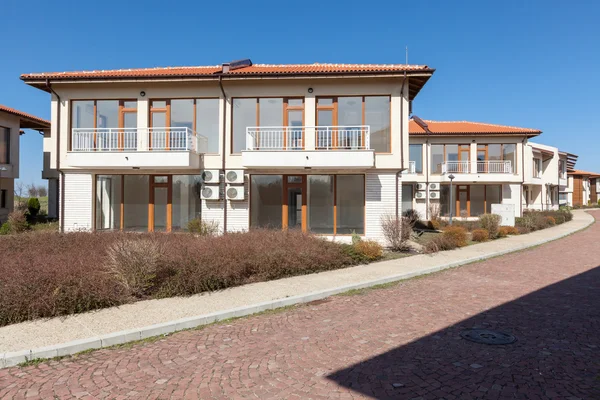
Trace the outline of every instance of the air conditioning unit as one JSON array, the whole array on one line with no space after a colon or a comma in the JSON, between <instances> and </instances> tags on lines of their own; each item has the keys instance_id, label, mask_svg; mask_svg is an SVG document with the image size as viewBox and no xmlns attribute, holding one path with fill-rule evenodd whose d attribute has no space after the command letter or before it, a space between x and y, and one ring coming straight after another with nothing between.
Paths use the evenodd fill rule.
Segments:
<instances>
[{"instance_id":1,"label":"air conditioning unit","mask_svg":"<svg viewBox=\"0 0 600 400\"><path fill-rule=\"evenodd\" d=\"M440 193L436 191L434 192L430 192L429 194L431 199L439 199L440 197Z\"/></svg>"},{"instance_id":2,"label":"air conditioning unit","mask_svg":"<svg viewBox=\"0 0 600 400\"><path fill-rule=\"evenodd\" d=\"M244 200L245 198L244 191L244 187L242 186L228 186L226 193L227 199L232 200Z\"/></svg>"},{"instance_id":3,"label":"air conditioning unit","mask_svg":"<svg viewBox=\"0 0 600 400\"><path fill-rule=\"evenodd\" d=\"M217 185L206 185L202 188L201 193L201 198L204 200L219 200L220 198L220 187Z\"/></svg>"},{"instance_id":4,"label":"air conditioning unit","mask_svg":"<svg viewBox=\"0 0 600 400\"><path fill-rule=\"evenodd\" d=\"M418 199L425 199L426 197L426 192L424 191L417 191L415 194L415 198Z\"/></svg>"},{"instance_id":5,"label":"air conditioning unit","mask_svg":"<svg viewBox=\"0 0 600 400\"><path fill-rule=\"evenodd\" d=\"M226 182L228 183L239 184L243 184L244 182L244 171L242 170L228 170L225 175Z\"/></svg>"},{"instance_id":6,"label":"air conditioning unit","mask_svg":"<svg viewBox=\"0 0 600 400\"><path fill-rule=\"evenodd\" d=\"M416 188L417 186L417 190L422 191L426 190L427 186L425 183L417 183Z\"/></svg>"},{"instance_id":7,"label":"air conditioning unit","mask_svg":"<svg viewBox=\"0 0 600 400\"><path fill-rule=\"evenodd\" d=\"M439 183L430 183L429 186L429 190L432 191L436 191L440 190L440 186Z\"/></svg>"},{"instance_id":8,"label":"air conditioning unit","mask_svg":"<svg viewBox=\"0 0 600 400\"><path fill-rule=\"evenodd\" d=\"M202 176L204 183L220 183L220 171L218 170L206 170L202 172Z\"/></svg>"}]
</instances>

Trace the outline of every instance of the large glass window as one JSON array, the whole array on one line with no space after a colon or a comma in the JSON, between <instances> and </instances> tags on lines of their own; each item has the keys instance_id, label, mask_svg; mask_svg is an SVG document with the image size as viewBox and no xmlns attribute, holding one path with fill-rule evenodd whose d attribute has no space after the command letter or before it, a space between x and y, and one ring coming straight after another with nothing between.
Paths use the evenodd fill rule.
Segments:
<instances>
[{"instance_id":1,"label":"large glass window","mask_svg":"<svg viewBox=\"0 0 600 400\"><path fill-rule=\"evenodd\" d=\"M174 127L185 127L189 128L193 130L194 128L194 99L175 99L171 100L170 109L170 122L169 126Z\"/></svg>"},{"instance_id":2,"label":"large glass window","mask_svg":"<svg viewBox=\"0 0 600 400\"><path fill-rule=\"evenodd\" d=\"M470 199L471 203L470 208L470 215L475 217L486 213L485 209L486 191L486 187L483 185L471 185L470 188Z\"/></svg>"},{"instance_id":3,"label":"large glass window","mask_svg":"<svg viewBox=\"0 0 600 400\"><path fill-rule=\"evenodd\" d=\"M321 234L334 234L334 175L308 175L308 230L314 233Z\"/></svg>"},{"instance_id":4,"label":"large glass window","mask_svg":"<svg viewBox=\"0 0 600 400\"><path fill-rule=\"evenodd\" d=\"M71 147L75 150L92 150L109 151L121 149L137 149L137 132L130 130L112 129L108 128L137 128L137 101L133 100L73 100L71 114L71 128L80 129L71 136Z\"/></svg>"},{"instance_id":5,"label":"large glass window","mask_svg":"<svg viewBox=\"0 0 600 400\"><path fill-rule=\"evenodd\" d=\"M71 128L95 128L95 121L94 123L95 116L95 102L92 100L81 101L77 100L78 101L72 101L71 120Z\"/></svg>"},{"instance_id":6,"label":"large glass window","mask_svg":"<svg viewBox=\"0 0 600 400\"><path fill-rule=\"evenodd\" d=\"M201 189L202 181L200 175L174 175L172 178L172 230L186 230L189 221L196 218L200 218L201 214Z\"/></svg>"},{"instance_id":7,"label":"large glass window","mask_svg":"<svg viewBox=\"0 0 600 400\"><path fill-rule=\"evenodd\" d=\"M0 164L10 164L10 129L5 127L0 127Z\"/></svg>"},{"instance_id":8,"label":"large glass window","mask_svg":"<svg viewBox=\"0 0 600 400\"><path fill-rule=\"evenodd\" d=\"M196 133L207 138L207 153L219 153L219 140L220 136L219 131L219 99L196 99Z\"/></svg>"},{"instance_id":9,"label":"large glass window","mask_svg":"<svg viewBox=\"0 0 600 400\"><path fill-rule=\"evenodd\" d=\"M407 211L409 211L413 209L413 194L414 186L411 184L403 184L402 187L402 211L403 213Z\"/></svg>"},{"instance_id":10,"label":"large glass window","mask_svg":"<svg viewBox=\"0 0 600 400\"><path fill-rule=\"evenodd\" d=\"M364 234L364 216L365 198L364 175L336 175L336 223L337 225L336 234Z\"/></svg>"},{"instance_id":11,"label":"large glass window","mask_svg":"<svg viewBox=\"0 0 600 400\"><path fill-rule=\"evenodd\" d=\"M504 144L503 147L503 160L505 161L509 161L511 162L511 166L513 173L515 172L516 162L516 144Z\"/></svg>"},{"instance_id":12,"label":"large glass window","mask_svg":"<svg viewBox=\"0 0 600 400\"><path fill-rule=\"evenodd\" d=\"M431 147L431 167L430 169L432 174L442 174L442 166L444 162L444 145L432 144Z\"/></svg>"},{"instance_id":13,"label":"large glass window","mask_svg":"<svg viewBox=\"0 0 600 400\"><path fill-rule=\"evenodd\" d=\"M385 153L391 151L391 141L390 100L390 96L367 96L365 99L365 120L364 124L370 126L370 142L371 148L377 152Z\"/></svg>"},{"instance_id":14,"label":"large glass window","mask_svg":"<svg viewBox=\"0 0 600 400\"><path fill-rule=\"evenodd\" d=\"M233 132L232 153L238 153L246 148L246 127L258 126L257 115L257 98L239 98L237 99L233 99L232 113L233 123Z\"/></svg>"},{"instance_id":15,"label":"large glass window","mask_svg":"<svg viewBox=\"0 0 600 400\"><path fill-rule=\"evenodd\" d=\"M502 159L502 145L498 144L488 144L487 147L487 152L488 160L491 161L501 161Z\"/></svg>"},{"instance_id":16,"label":"large glass window","mask_svg":"<svg viewBox=\"0 0 600 400\"><path fill-rule=\"evenodd\" d=\"M122 185L121 181L122 177L119 175L96 175L96 230L107 230L120 229L121 223L121 200L122 196L121 189Z\"/></svg>"},{"instance_id":17,"label":"large glass window","mask_svg":"<svg viewBox=\"0 0 600 400\"><path fill-rule=\"evenodd\" d=\"M502 185L486 185L486 213L491 213L491 204L500 204L502 201Z\"/></svg>"},{"instance_id":18,"label":"large glass window","mask_svg":"<svg viewBox=\"0 0 600 400\"><path fill-rule=\"evenodd\" d=\"M423 159L422 158L423 154L422 153L423 145L419 144L412 144L410 145L409 146L409 159L411 163L414 162L414 172L417 173L423 173L422 164Z\"/></svg>"},{"instance_id":19,"label":"large glass window","mask_svg":"<svg viewBox=\"0 0 600 400\"><path fill-rule=\"evenodd\" d=\"M283 175L251 175L251 193L250 197L251 205L251 216L250 227L256 227L282 229Z\"/></svg>"},{"instance_id":20,"label":"large glass window","mask_svg":"<svg viewBox=\"0 0 600 400\"><path fill-rule=\"evenodd\" d=\"M258 126L276 126L276 127L284 125L283 118L283 98L259 98L259 122Z\"/></svg>"},{"instance_id":21,"label":"large glass window","mask_svg":"<svg viewBox=\"0 0 600 400\"><path fill-rule=\"evenodd\" d=\"M440 216L448 216L452 208L453 212L455 201L450 201L450 185L440 185ZM456 195L456 188L454 185L453 190L453 194L454 200Z\"/></svg>"},{"instance_id":22,"label":"large glass window","mask_svg":"<svg viewBox=\"0 0 600 400\"><path fill-rule=\"evenodd\" d=\"M134 231L148 231L148 226L149 191L149 175L124 175L124 229Z\"/></svg>"}]
</instances>

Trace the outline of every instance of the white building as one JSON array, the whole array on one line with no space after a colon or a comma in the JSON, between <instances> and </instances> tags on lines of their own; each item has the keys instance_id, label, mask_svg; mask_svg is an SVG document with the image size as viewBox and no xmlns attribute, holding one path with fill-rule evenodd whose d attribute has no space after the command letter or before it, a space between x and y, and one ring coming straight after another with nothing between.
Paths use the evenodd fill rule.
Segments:
<instances>
[{"instance_id":1,"label":"white building","mask_svg":"<svg viewBox=\"0 0 600 400\"><path fill-rule=\"evenodd\" d=\"M380 222L382 215L401 213L402 182L398 175L409 167L409 105L435 70L426 66L408 65L252 65L249 59L218 66L27 74L21 77L27 84L51 93L52 131L44 140L44 152L48 153L45 177L59 180L60 222L62 229L117 229L141 231L167 231L185 229L189 220L196 217L218 222L220 229L236 231L257 227L296 227L326 236L349 239L352 232L382 241Z\"/></svg>"},{"instance_id":2,"label":"white building","mask_svg":"<svg viewBox=\"0 0 600 400\"><path fill-rule=\"evenodd\" d=\"M0 223L4 222L7 218L8 214L14 210L14 181L19 178L19 155L20 147L19 142L20 134L24 133L22 129L30 129L37 130L41 132L47 131L50 127L50 122L15 109L0 105Z\"/></svg>"},{"instance_id":3,"label":"white building","mask_svg":"<svg viewBox=\"0 0 600 400\"><path fill-rule=\"evenodd\" d=\"M424 219L429 219L431 212L438 212L443 216L448 216L452 209L452 215L467 218L475 218L482 214L490 213L492 204L514 204L515 216L521 216L523 210L524 182L530 179L531 160L527 154L528 140L540 134L540 130L465 121L425 121L415 117L410 123L410 161L409 170L402 175L402 210L416 209ZM450 176L454 176L453 181L452 200L450 193Z\"/></svg>"}]
</instances>

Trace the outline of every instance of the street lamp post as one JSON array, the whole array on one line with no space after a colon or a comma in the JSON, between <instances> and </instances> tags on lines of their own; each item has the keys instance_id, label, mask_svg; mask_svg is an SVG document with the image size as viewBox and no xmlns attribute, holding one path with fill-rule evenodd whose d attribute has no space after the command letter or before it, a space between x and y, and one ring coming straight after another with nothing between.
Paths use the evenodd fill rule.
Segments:
<instances>
[{"instance_id":1,"label":"street lamp post","mask_svg":"<svg viewBox=\"0 0 600 400\"><path fill-rule=\"evenodd\" d=\"M453 209L452 205L453 193L453 179L456 177L452 174L448 175L448 177L450 180L450 193L449 200L450 204L449 205L450 214L449 219L449 225L452 225Z\"/></svg>"}]
</instances>

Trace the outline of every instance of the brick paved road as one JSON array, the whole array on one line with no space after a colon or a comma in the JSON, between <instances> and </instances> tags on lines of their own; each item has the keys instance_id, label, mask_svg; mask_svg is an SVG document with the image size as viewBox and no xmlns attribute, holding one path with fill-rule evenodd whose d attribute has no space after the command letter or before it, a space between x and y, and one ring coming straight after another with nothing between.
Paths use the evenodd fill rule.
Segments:
<instances>
[{"instance_id":1,"label":"brick paved road","mask_svg":"<svg viewBox=\"0 0 600 400\"><path fill-rule=\"evenodd\" d=\"M600 397L600 223L585 231L531 250L413 280L391 287L352 296L338 296L322 303L299 307L283 312L252 317L195 331L182 332L156 342L136 345L131 348L103 350L69 359L23 368L0 370L0 398L261 398L412 398L435 399L472 398L587 399ZM478 326L504 330L516 335L519 341L509 346L487 346L465 341L458 336L461 330Z\"/></svg>"}]
</instances>

